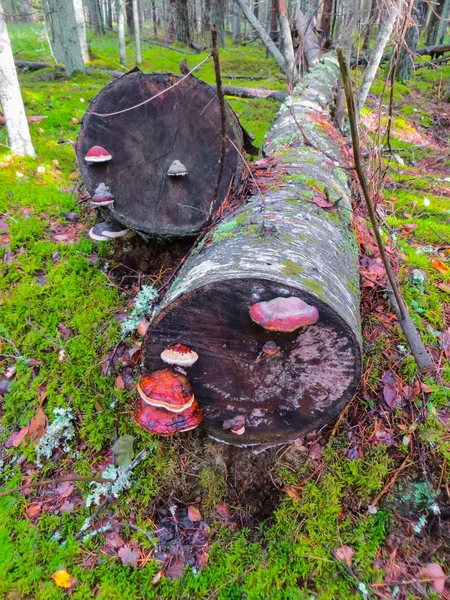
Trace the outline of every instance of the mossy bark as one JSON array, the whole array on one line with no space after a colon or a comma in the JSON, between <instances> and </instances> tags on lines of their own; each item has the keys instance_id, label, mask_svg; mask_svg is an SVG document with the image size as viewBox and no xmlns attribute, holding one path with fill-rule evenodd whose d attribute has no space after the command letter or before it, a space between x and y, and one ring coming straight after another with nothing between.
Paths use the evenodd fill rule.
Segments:
<instances>
[{"instance_id":1,"label":"mossy bark","mask_svg":"<svg viewBox=\"0 0 450 600\"><path fill-rule=\"evenodd\" d=\"M361 339L360 335L358 251L353 227L348 173L339 166L347 162L341 139L328 118L338 77L338 66L333 56L323 59L304 79L282 106L267 136L263 151L276 161L276 174L270 190L255 196L220 223L189 258L168 292L144 342L144 371L152 371L162 367L160 352L168 345L179 342L194 348L200 357L189 373L197 397L204 411L204 422L213 438L239 445L286 442L321 426L331 420L353 396L361 374ZM268 331L252 322L248 312L251 305L278 296L297 296L319 308L319 319L316 324L290 333ZM223 428L223 422L238 415L245 415L245 432L240 436ZM281 350L274 356L264 355L262 347L266 341L275 341ZM325 195L335 204L326 210L320 207Z\"/></svg>"}]
</instances>

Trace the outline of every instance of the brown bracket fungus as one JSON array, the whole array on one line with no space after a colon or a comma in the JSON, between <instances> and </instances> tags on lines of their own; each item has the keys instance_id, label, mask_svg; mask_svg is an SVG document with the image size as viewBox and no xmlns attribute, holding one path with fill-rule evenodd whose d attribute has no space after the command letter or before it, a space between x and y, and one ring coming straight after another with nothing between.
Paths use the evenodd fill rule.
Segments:
<instances>
[{"instance_id":1,"label":"brown bracket fungus","mask_svg":"<svg viewBox=\"0 0 450 600\"><path fill-rule=\"evenodd\" d=\"M102 163L110 161L112 159L112 155L103 147L98 145L90 148L85 156L85 161L90 164L97 163Z\"/></svg>"},{"instance_id":2,"label":"brown bracket fungus","mask_svg":"<svg viewBox=\"0 0 450 600\"><path fill-rule=\"evenodd\" d=\"M152 406L159 408L163 408L171 412L180 413L191 406L194 401L194 397L192 387L187 378L183 375L167 369L156 371L150 375L145 375L140 378L138 385L138 392L143 401Z\"/></svg>"},{"instance_id":3,"label":"brown bracket fungus","mask_svg":"<svg viewBox=\"0 0 450 600\"><path fill-rule=\"evenodd\" d=\"M292 332L300 328L316 323L320 317L316 306L309 305L298 297L292 296L290 297L278 297L266 302L259 302L251 306L249 313L252 320L266 330L284 332Z\"/></svg>"},{"instance_id":4,"label":"brown bracket fungus","mask_svg":"<svg viewBox=\"0 0 450 600\"><path fill-rule=\"evenodd\" d=\"M97 187L94 194L92 198L92 203L97 206L105 206L114 203L114 196L110 192L108 186L104 183L100 183Z\"/></svg>"},{"instance_id":5,"label":"brown bracket fungus","mask_svg":"<svg viewBox=\"0 0 450 600\"><path fill-rule=\"evenodd\" d=\"M166 363L170 365L175 365L183 367L189 367L193 365L198 359L198 354L194 351L186 346L179 343L174 345L170 346L161 353L161 359Z\"/></svg>"},{"instance_id":6,"label":"brown bracket fungus","mask_svg":"<svg viewBox=\"0 0 450 600\"><path fill-rule=\"evenodd\" d=\"M182 162L176 159L172 163L169 168L167 175L173 177L179 177L186 176L188 173L187 169Z\"/></svg>"},{"instance_id":7,"label":"brown bracket fungus","mask_svg":"<svg viewBox=\"0 0 450 600\"><path fill-rule=\"evenodd\" d=\"M171 412L163 408L158 408L149 404L141 398L138 402L135 412L135 418L138 425L148 432L164 436L170 435L191 430L197 427L202 419L202 412L197 401L193 401L189 407L180 413Z\"/></svg>"}]
</instances>

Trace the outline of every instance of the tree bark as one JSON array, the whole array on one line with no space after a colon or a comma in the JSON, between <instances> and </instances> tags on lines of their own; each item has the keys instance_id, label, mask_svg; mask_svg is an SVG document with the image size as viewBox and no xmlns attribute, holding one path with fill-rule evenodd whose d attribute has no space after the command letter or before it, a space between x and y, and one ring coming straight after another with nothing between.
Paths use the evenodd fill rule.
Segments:
<instances>
[{"instance_id":1,"label":"tree bark","mask_svg":"<svg viewBox=\"0 0 450 600\"><path fill-rule=\"evenodd\" d=\"M361 376L361 335L360 330L358 249L352 224L351 195L347 173L334 165L346 162L341 149L342 140L330 121L329 112L334 100L333 89L339 80L335 58L325 57L304 79L281 108L266 138L265 190L254 195L205 236L185 262L162 302L143 343L143 373L149 373L164 367L159 355L166 347L179 342L195 350L200 357L187 373L204 414L203 422L213 439L239 445L279 444L289 442L322 426L334 418L353 396ZM255 303L293 295L316 307L320 316L316 324L289 333L267 330L250 320L249 309ZM244 430L237 435L224 427L224 421L238 417L244 420ZM261 348L269 341L278 345L278 353L268 356ZM330 200L325 209L320 206L327 193Z\"/></svg>"},{"instance_id":2,"label":"tree bark","mask_svg":"<svg viewBox=\"0 0 450 600\"><path fill-rule=\"evenodd\" d=\"M438 0L437 4L431 5L431 12L430 19L428 25L427 37L426 42L427 46L431 46L436 44L437 40L442 17L443 9L444 11L445 0Z\"/></svg>"},{"instance_id":3,"label":"tree bark","mask_svg":"<svg viewBox=\"0 0 450 600\"><path fill-rule=\"evenodd\" d=\"M212 13L211 18L212 24L217 28L219 42L219 46L224 49L225 47L225 29L224 25L225 13L225 0L212 0Z\"/></svg>"},{"instance_id":4,"label":"tree bark","mask_svg":"<svg viewBox=\"0 0 450 600\"><path fill-rule=\"evenodd\" d=\"M394 5L389 1L382 12L381 23L375 45L370 55L369 61L365 69L359 90L356 106L357 113L356 118L359 122L360 113L364 105L372 83L375 77L383 55L384 51L392 33L394 26L401 9L402 0L394 0Z\"/></svg>"},{"instance_id":5,"label":"tree bark","mask_svg":"<svg viewBox=\"0 0 450 600\"><path fill-rule=\"evenodd\" d=\"M320 36L321 40L325 41L330 38L330 29L332 9L333 0L324 0L322 16L321 17L321 22L320 27L321 31Z\"/></svg>"},{"instance_id":6,"label":"tree bark","mask_svg":"<svg viewBox=\"0 0 450 600\"><path fill-rule=\"evenodd\" d=\"M124 0L115 0L116 11L118 31L119 56L120 64L125 65L126 63L126 57L125 34L125 19Z\"/></svg>"},{"instance_id":7,"label":"tree bark","mask_svg":"<svg viewBox=\"0 0 450 600\"><path fill-rule=\"evenodd\" d=\"M298 9L296 14L295 23L301 41L303 52L308 68L312 68L320 55L321 51L320 45L312 28L310 20L304 15L300 9Z\"/></svg>"},{"instance_id":8,"label":"tree bark","mask_svg":"<svg viewBox=\"0 0 450 600\"><path fill-rule=\"evenodd\" d=\"M32 142L27 121L14 61L10 40L7 29L5 17L1 1L0 3L0 103L5 119L10 148L13 154L20 156L30 155L34 158L35 154Z\"/></svg>"},{"instance_id":9,"label":"tree bark","mask_svg":"<svg viewBox=\"0 0 450 600\"><path fill-rule=\"evenodd\" d=\"M412 20L412 24L406 32L405 36L404 45L400 52L398 60L396 77L398 81L407 81L410 77L413 66L413 54L416 52L419 40L420 33L425 22L427 11L427 2L424 0L414 0L414 4L411 15Z\"/></svg>"},{"instance_id":10,"label":"tree bark","mask_svg":"<svg viewBox=\"0 0 450 600\"><path fill-rule=\"evenodd\" d=\"M176 33L177 41L181 42L188 45L191 43L191 39L189 21L189 16L187 0L176 0Z\"/></svg>"},{"instance_id":11,"label":"tree bark","mask_svg":"<svg viewBox=\"0 0 450 600\"><path fill-rule=\"evenodd\" d=\"M140 33L140 29L138 9L138 0L132 0L133 17L134 29L135 42L136 54L136 64L142 64L141 48Z\"/></svg>"},{"instance_id":12,"label":"tree bark","mask_svg":"<svg viewBox=\"0 0 450 600\"><path fill-rule=\"evenodd\" d=\"M442 13L442 18L439 27L437 39L437 44L442 45L448 29L450 12L450 0L445 0L444 7Z\"/></svg>"},{"instance_id":13,"label":"tree bark","mask_svg":"<svg viewBox=\"0 0 450 600\"><path fill-rule=\"evenodd\" d=\"M127 30L128 35L133 36L134 36L134 26L133 11L132 0L125 0L125 14L126 18Z\"/></svg>"},{"instance_id":14,"label":"tree bark","mask_svg":"<svg viewBox=\"0 0 450 600\"><path fill-rule=\"evenodd\" d=\"M89 61L89 53L87 36L85 16L84 13L83 0L73 0L74 4L75 15L77 26L78 35L80 40L80 44L83 60L85 64Z\"/></svg>"},{"instance_id":15,"label":"tree bark","mask_svg":"<svg viewBox=\"0 0 450 600\"><path fill-rule=\"evenodd\" d=\"M241 11L238 5L234 1L233 10L233 22L232 20L233 26L233 40L234 44L239 45L241 44L242 37L241 36Z\"/></svg>"},{"instance_id":16,"label":"tree bark","mask_svg":"<svg viewBox=\"0 0 450 600\"><path fill-rule=\"evenodd\" d=\"M60 39L63 55L63 61L65 65L67 74L69 77L74 71L85 72L85 64L81 42L80 29L80 16L77 12L75 7L74 0L57 0L53 5L56 9Z\"/></svg>"},{"instance_id":17,"label":"tree bark","mask_svg":"<svg viewBox=\"0 0 450 600\"><path fill-rule=\"evenodd\" d=\"M285 0L278 0L278 17L280 25L281 41L281 52L284 57L288 79L291 79L294 75L295 67L294 63L295 59L292 38L289 20L287 15L286 2Z\"/></svg>"},{"instance_id":18,"label":"tree bark","mask_svg":"<svg viewBox=\"0 0 450 600\"><path fill-rule=\"evenodd\" d=\"M46 11L51 33L51 39L50 41L53 55L57 63L64 63L64 54L61 37L57 7L57 0L45 0L43 6Z\"/></svg>"},{"instance_id":19,"label":"tree bark","mask_svg":"<svg viewBox=\"0 0 450 600\"><path fill-rule=\"evenodd\" d=\"M283 56L272 39L266 32L263 27L256 18L249 7L244 0L235 0L240 7L245 17L255 30L262 41L275 60L282 71L288 78L290 76L289 69Z\"/></svg>"},{"instance_id":20,"label":"tree bark","mask_svg":"<svg viewBox=\"0 0 450 600\"><path fill-rule=\"evenodd\" d=\"M88 10L90 26L93 30L96 35L103 35L104 33L102 14L100 7L100 0L88 0Z\"/></svg>"}]
</instances>

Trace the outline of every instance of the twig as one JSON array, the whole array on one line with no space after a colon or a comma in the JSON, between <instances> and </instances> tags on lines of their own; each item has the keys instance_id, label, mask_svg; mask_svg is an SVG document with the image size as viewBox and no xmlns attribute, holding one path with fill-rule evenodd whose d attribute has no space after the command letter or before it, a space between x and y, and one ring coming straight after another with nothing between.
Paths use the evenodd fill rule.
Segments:
<instances>
[{"instance_id":1,"label":"twig","mask_svg":"<svg viewBox=\"0 0 450 600\"><path fill-rule=\"evenodd\" d=\"M155 549L157 549L157 544L151 536L151 535L144 530L137 526L133 524L124 522L117 522L116 524L122 527L127 527L129 528L137 531L146 537Z\"/></svg>"},{"instance_id":2,"label":"twig","mask_svg":"<svg viewBox=\"0 0 450 600\"><path fill-rule=\"evenodd\" d=\"M86 111L90 114L101 117L108 117L113 116L127 112L133 110L142 106L154 100L158 97L166 93L174 88L180 84L195 71L201 66L211 57L210 53L208 56L195 66L185 75L171 86L163 90L151 97L138 104L122 110L110 113L99 113L92 111Z\"/></svg>"},{"instance_id":3,"label":"twig","mask_svg":"<svg viewBox=\"0 0 450 600\"><path fill-rule=\"evenodd\" d=\"M394 277L389 261L386 255L378 226L375 210L370 194L362 165L358 132L352 87L347 64L342 50L338 49L337 53L347 104L352 139L355 168L367 206L372 226L380 253L392 291L391 297L393 296L396 302L394 306L400 324L420 371L429 372L433 367L433 362L422 342L413 322L409 316L397 282Z\"/></svg>"},{"instance_id":4,"label":"twig","mask_svg":"<svg viewBox=\"0 0 450 600\"><path fill-rule=\"evenodd\" d=\"M392 487L396 481L401 472L406 468L412 464L411 462L407 462L409 457L407 456L404 460L401 466L397 469L393 475L385 485L370 505L372 506L376 506L380 500Z\"/></svg>"},{"instance_id":5,"label":"twig","mask_svg":"<svg viewBox=\"0 0 450 600\"><path fill-rule=\"evenodd\" d=\"M330 548L327 544L323 543L323 546L331 553L333 557L341 566L352 579L356 584L358 589L364 598L372 598L365 584L359 580L351 568L343 561L338 558L335 551Z\"/></svg>"},{"instance_id":6,"label":"twig","mask_svg":"<svg viewBox=\"0 0 450 600\"><path fill-rule=\"evenodd\" d=\"M0 492L0 497L6 496L16 492L20 492L26 489L30 488L34 488L43 485L43 486L55 483L70 482L109 482L113 481L110 479L99 477L95 478L83 476L73 476L72 476L41 480L36 482L32 482L13 488Z\"/></svg>"},{"instance_id":7,"label":"twig","mask_svg":"<svg viewBox=\"0 0 450 600\"><path fill-rule=\"evenodd\" d=\"M211 53L213 58L214 64L216 84L217 94L219 102L221 117L221 151L218 175L210 207L210 216L217 200L219 193L223 175L227 140L226 125L226 110L221 77L219 53L218 35L216 27L214 25L211 30L212 48Z\"/></svg>"}]
</instances>

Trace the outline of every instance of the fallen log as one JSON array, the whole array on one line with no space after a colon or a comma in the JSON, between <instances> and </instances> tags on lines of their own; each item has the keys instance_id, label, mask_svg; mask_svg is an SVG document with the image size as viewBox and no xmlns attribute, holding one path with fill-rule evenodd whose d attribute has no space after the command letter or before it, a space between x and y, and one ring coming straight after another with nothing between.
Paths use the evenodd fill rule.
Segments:
<instances>
[{"instance_id":1,"label":"fallen log","mask_svg":"<svg viewBox=\"0 0 450 600\"><path fill-rule=\"evenodd\" d=\"M433 59L435 56L439 56L447 52L450 52L450 44L441 44L439 45L422 47L416 49L413 53L413 57L430 55ZM350 64L352 68L356 67L357 63L360 65L367 65L370 57L362 53L359 57L352 57ZM380 64L389 60L392 56L392 52L387 52L382 55Z\"/></svg>"},{"instance_id":2,"label":"fallen log","mask_svg":"<svg viewBox=\"0 0 450 600\"><path fill-rule=\"evenodd\" d=\"M115 201L105 207L109 217L131 229L158 237L174 237L191 236L200 231L222 204L230 187L238 184L242 171L243 135L237 117L229 107L227 114L227 131L228 139L223 170L218 195L214 194L221 156L220 111L216 93L212 87L190 75L180 77L170 74L145 74L137 68L104 87L90 104L82 120L76 151L80 173L90 194L107 192ZM90 149L98 146L106 150L106 157L100 164L87 156Z\"/></svg>"},{"instance_id":3,"label":"fallen log","mask_svg":"<svg viewBox=\"0 0 450 600\"><path fill-rule=\"evenodd\" d=\"M34 115L26 117L28 124L35 124L40 122L48 118L48 116ZM6 120L4 116L0 115L0 126L4 126L6 124Z\"/></svg>"},{"instance_id":4,"label":"fallen log","mask_svg":"<svg viewBox=\"0 0 450 600\"><path fill-rule=\"evenodd\" d=\"M324 58L305 78L282 106L267 136L264 150L273 169L273 181L267 181L267 190L258 193L224 220L200 242L177 275L151 324L143 344L143 376L165 367L160 355L169 346L180 343L194 350L200 356L187 372L196 397L204 413L204 424L213 439L241 446L285 443L322 426L334 418L353 396L361 376L361 337L360 333L358 251L352 224L351 197L347 173L337 165L346 163L341 137L328 119L338 77L338 67L334 58ZM273 320L267 320L274 309Z\"/></svg>"}]
</instances>

